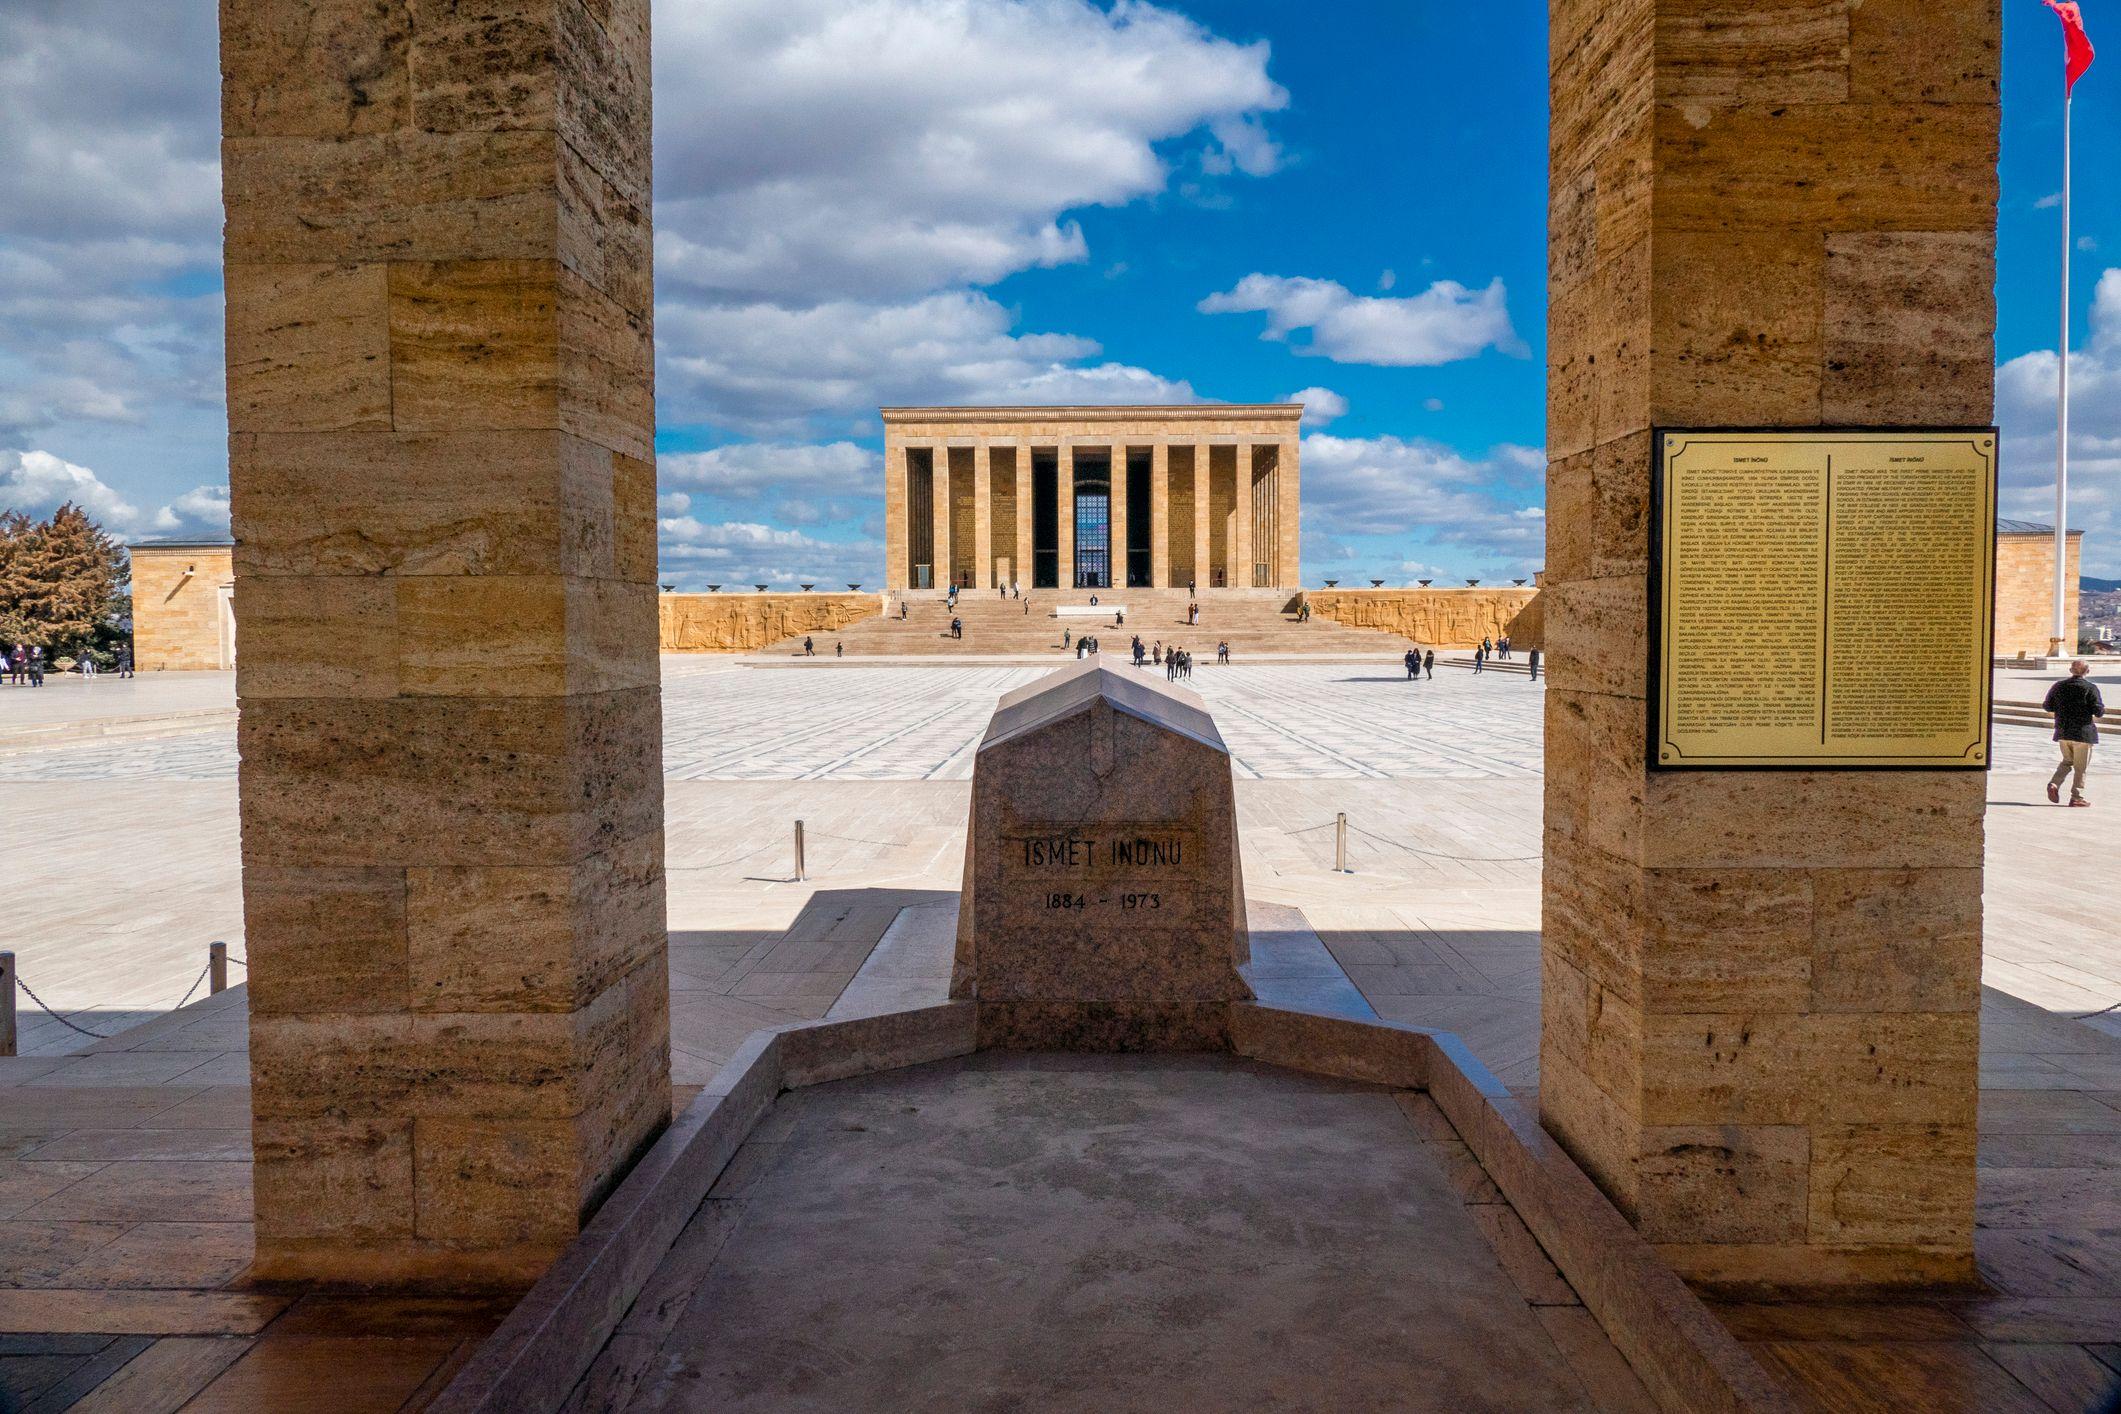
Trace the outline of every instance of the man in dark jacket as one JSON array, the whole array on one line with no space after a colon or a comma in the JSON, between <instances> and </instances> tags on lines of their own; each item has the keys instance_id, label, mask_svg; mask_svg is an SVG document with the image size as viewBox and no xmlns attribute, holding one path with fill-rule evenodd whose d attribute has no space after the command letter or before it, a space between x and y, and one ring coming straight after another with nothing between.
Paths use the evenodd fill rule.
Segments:
<instances>
[{"instance_id":1,"label":"man in dark jacket","mask_svg":"<svg viewBox=\"0 0 2121 1414\"><path fill-rule=\"evenodd\" d=\"M2070 665L2070 676L2050 687L2042 706L2055 717L2054 737L2060 746L2062 760L2047 786L2047 796L2051 803L2060 803L2059 791L2063 780L2072 775L2070 806L2081 807L2090 805L2083 792L2093 745L2099 740L2096 721L2105 712L2098 688L2088 680L2089 664L2079 659Z\"/></svg>"}]
</instances>

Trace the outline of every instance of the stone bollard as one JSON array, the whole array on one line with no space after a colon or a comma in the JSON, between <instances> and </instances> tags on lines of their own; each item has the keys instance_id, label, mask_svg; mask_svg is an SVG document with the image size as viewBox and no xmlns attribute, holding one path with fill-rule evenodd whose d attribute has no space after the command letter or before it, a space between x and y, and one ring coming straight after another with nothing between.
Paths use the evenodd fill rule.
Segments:
<instances>
[{"instance_id":1,"label":"stone bollard","mask_svg":"<svg viewBox=\"0 0 2121 1414\"><path fill-rule=\"evenodd\" d=\"M15 954L11 951L0 951L0 1056L15 1056L17 1052L17 998Z\"/></svg>"},{"instance_id":2,"label":"stone bollard","mask_svg":"<svg viewBox=\"0 0 2121 1414\"><path fill-rule=\"evenodd\" d=\"M227 989L228 983L228 959L226 942L215 941L210 944L209 957L209 995L216 995Z\"/></svg>"}]
</instances>

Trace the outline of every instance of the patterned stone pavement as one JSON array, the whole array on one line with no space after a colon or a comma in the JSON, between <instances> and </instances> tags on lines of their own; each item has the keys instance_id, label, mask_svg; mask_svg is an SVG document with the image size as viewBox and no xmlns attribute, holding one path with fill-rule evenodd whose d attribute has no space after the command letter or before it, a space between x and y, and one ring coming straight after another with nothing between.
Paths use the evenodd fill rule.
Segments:
<instances>
[{"instance_id":1,"label":"patterned stone pavement","mask_svg":"<svg viewBox=\"0 0 2121 1414\"><path fill-rule=\"evenodd\" d=\"M877 666L824 664L760 667L727 660L665 659L665 766L671 780L969 780L972 755L997 697L1046 671L1030 665ZM1435 679L1410 685L1393 662L1376 664L1292 663L1199 667L1188 684L1207 699L1231 749L1239 779L1316 779L1535 778L1541 773L1541 685L1518 675L1443 668ZM226 727L142 741L92 743L0 754L0 782L138 779L209 781L234 777L234 729ZM2037 730L2000 726L1996 743L1998 771L2046 770L2053 750Z\"/></svg>"}]
</instances>

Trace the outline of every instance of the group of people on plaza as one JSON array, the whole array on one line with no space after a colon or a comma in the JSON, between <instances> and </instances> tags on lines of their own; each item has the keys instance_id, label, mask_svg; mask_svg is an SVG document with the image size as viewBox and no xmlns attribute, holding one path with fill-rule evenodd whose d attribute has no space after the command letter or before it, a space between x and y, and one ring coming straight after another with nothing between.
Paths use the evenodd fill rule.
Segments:
<instances>
[{"instance_id":1,"label":"group of people on plaza","mask_svg":"<svg viewBox=\"0 0 2121 1414\"><path fill-rule=\"evenodd\" d=\"M42 646L18 642L0 654L0 676L12 685L38 687L43 685L49 662ZM129 646L122 644L115 650L115 671L119 678L133 677L133 657ZM73 662L72 670L87 678L97 677L101 672L92 654L84 652Z\"/></svg>"},{"instance_id":2,"label":"group of people on plaza","mask_svg":"<svg viewBox=\"0 0 2121 1414\"><path fill-rule=\"evenodd\" d=\"M1497 641L1485 636L1474 652L1473 669L1476 674L1484 672L1488 662L1496 658L1507 659L1511 657L1512 650L1511 639L1507 634ZM1541 650L1534 646L1529 652L1527 660L1530 679L1537 681L1540 672Z\"/></svg>"}]
</instances>

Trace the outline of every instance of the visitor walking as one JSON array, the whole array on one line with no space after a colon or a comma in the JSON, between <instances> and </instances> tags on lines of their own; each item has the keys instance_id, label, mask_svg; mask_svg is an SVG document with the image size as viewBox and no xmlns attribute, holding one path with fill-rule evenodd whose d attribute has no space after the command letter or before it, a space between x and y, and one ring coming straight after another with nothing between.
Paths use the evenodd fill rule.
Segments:
<instances>
[{"instance_id":1,"label":"visitor walking","mask_svg":"<svg viewBox=\"0 0 2121 1414\"><path fill-rule=\"evenodd\" d=\"M963 628L961 618L953 616L950 627L952 638L960 641L963 637Z\"/></svg>"},{"instance_id":2,"label":"visitor walking","mask_svg":"<svg viewBox=\"0 0 2121 1414\"><path fill-rule=\"evenodd\" d=\"M1228 644L1226 640L1218 642L1218 662L1226 666L1230 661L1230 649Z\"/></svg>"},{"instance_id":3,"label":"visitor walking","mask_svg":"<svg viewBox=\"0 0 2121 1414\"><path fill-rule=\"evenodd\" d=\"M1083 659L1087 646L1088 638L1084 638L1075 642L1075 656L1079 662ZM1065 645L1065 634L1064 636L1064 647Z\"/></svg>"},{"instance_id":4,"label":"visitor walking","mask_svg":"<svg viewBox=\"0 0 2121 1414\"><path fill-rule=\"evenodd\" d=\"M2048 801L2060 804L2059 789L2064 778L2073 776L2069 806L2088 807L2084 789L2092 751L2099 738L2095 719L2104 715L2103 701L2096 685L2088 681L2089 665L2084 659L2071 662L2068 677L2052 685L2044 699L2042 708L2055 716L2054 739L2059 743L2062 759L2046 788Z\"/></svg>"},{"instance_id":5,"label":"visitor walking","mask_svg":"<svg viewBox=\"0 0 2121 1414\"><path fill-rule=\"evenodd\" d=\"M1062 646L1065 651L1070 646L1071 638L1071 631L1064 626Z\"/></svg>"},{"instance_id":6,"label":"visitor walking","mask_svg":"<svg viewBox=\"0 0 2121 1414\"><path fill-rule=\"evenodd\" d=\"M117 668L120 679L129 679L133 677L133 655L130 646L121 646L117 651Z\"/></svg>"},{"instance_id":7,"label":"visitor walking","mask_svg":"<svg viewBox=\"0 0 2121 1414\"><path fill-rule=\"evenodd\" d=\"M1031 602L1027 597L1023 602L1025 616L1029 616L1031 611Z\"/></svg>"},{"instance_id":8,"label":"visitor walking","mask_svg":"<svg viewBox=\"0 0 2121 1414\"><path fill-rule=\"evenodd\" d=\"M1404 664L1408 680L1419 680L1421 668L1421 652L1417 649L1409 649L1404 656Z\"/></svg>"},{"instance_id":9,"label":"visitor walking","mask_svg":"<svg viewBox=\"0 0 2121 1414\"><path fill-rule=\"evenodd\" d=\"M1152 645L1151 656L1152 665L1161 666L1164 661L1164 651L1159 639Z\"/></svg>"},{"instance_id":10,"label":"visitor walking","mask_svg":"<svg viewBox=\"0 0 2121 1414\"><path fill-rule=\"evenodd\" d=\"M844 657L844 648L843 643L836 641L835 646L835 659Z\"/></svg>"},{"instance_id":11,"label":"visitor walking","mask_svg":"<svg viewBox=\"0 0 2121 1414\"><path fill-rule=\"evenodd\" d=\"M30 650L27 667L30 686L41 687L44 681L45 663L43 646L34 644Z\"/></svg>"},{"instance_id":12,"label":"visitor walking","mask_svg":"<svg viewBox=\"0 0 2121 1414\"><path fill-rule=\"evenodd\" d=\"M1511 641L1508 635L1504 633L1499 640L1498 644L1499 658L1506 660L1510 659L1511 647Z\"/></svg>"},{"instance_id":13,"label":"visitor walking","mask_svg":"<svg viewBox=\"0 0 2121 1414\"><path fill-rule=\"evenodd\" d=\"M1481 645L1475 649L1473 660L1475 674L1483 673L1486 658L1490 647L1485 639Z\"/></svg>"},{"instance_id":14,"label":"visitor walking","mask_svg":"<svg viewBox=\"0 0 2121 1414\"><path fill-rule=\"evenodd\" d=\"M807 657L815 657L813 639L806 636L803 642L803 655Z\"/></svg>"},{"instance_id":15,"label":"visitor walking","mask_svg":"<svg viewBox=\"0 0 2121 1414\"><path fill-rule=\"evenodd\" d=\"M1115 626L1125 626L1124 608L1115 611Z\"/></svg>"},{"instance_id":16,"label":"visitor walking","mask_svg":"<svg viewBox=\"0 0 2121 1414\"><path fill-rule=\"evenodd\" d=\"M1433 649L1429 649L1423 655L1424 676L1428 679L1433 681L1433 672L1435 657Z\"/></svg>"},{"instance_id":17,"label":"visitor walking","mask_svg":"<svg viewBox=\"0 0 2121 1414\"><path fill-rule=\"evenodd\" d=\"M1538 680L1541 657L1541 650L1535 646L1529 650L1527 659L1530 676L1533 681Z\"/></svg>"},{"instance_id":18,"label":"visitor walking","mask_svg":"<svg viewBox=\"0 0 2121 1414\"><path fill-rule=\"evenodd\" d=\"M1483 658L1493 655L1494 647L1492 640L1485 635L1480 646L1480 656Z\"/></svg>"}]
</instances>

